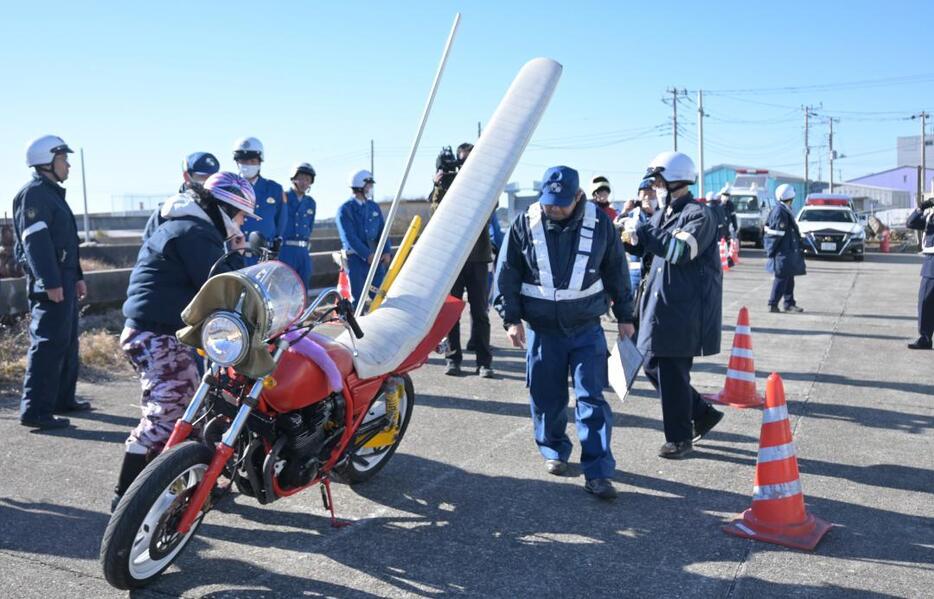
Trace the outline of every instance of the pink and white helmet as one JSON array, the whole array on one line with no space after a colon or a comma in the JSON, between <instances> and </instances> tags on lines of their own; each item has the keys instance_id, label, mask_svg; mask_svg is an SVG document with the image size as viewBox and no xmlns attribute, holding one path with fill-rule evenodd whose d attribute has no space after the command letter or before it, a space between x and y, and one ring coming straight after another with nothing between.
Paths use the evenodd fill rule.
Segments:
<instances>
[{"instance_id":1,"label":"pink and white helmet","mask_svg":"<svg viewBox=\"0 0 934 599\"><path fill-rule=\"evenodd\" d=\"M258 218L255 214L256 197L253 187L248 180L236 174L229 172L219 172L209 177L204 184L204 188L210 192L215 199L233 206L254 218Z\"/></svg>"}]
</instances>

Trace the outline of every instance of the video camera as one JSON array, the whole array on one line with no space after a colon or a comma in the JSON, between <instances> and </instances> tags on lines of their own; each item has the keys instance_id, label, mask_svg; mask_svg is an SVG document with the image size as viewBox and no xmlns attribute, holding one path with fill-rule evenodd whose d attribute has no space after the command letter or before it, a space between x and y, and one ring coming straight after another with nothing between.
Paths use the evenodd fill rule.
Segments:
<instances>
[{"instance_id":1,"label":"video camera","mask_svg":"<svg viewBox=\"0 0 934 599\"><path fill-rule=\"evenodd\" d=\"M462 163L457 157L453 151L452 146L444 146L436 159L436 169L442 172L443 175L448 175L452 176L456 174Z\"/></svg>"}]
</instances>

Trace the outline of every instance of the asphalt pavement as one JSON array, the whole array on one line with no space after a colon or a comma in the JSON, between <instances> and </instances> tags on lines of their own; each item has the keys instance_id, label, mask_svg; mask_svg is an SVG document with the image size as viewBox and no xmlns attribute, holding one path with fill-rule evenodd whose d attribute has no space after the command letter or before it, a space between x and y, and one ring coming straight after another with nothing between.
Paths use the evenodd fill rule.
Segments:
<instances>
[{"instance_id":1,"label":"asphalt pavement","mask_svg":"<svg viewBox=\"0 0 934 599\"><path fill-rule=\"evenodd\" d=\"M493 316L496 378L446 377L438 357L413 375L417 401L410 428L395 457L373 481L357 487L334 485L337 515L353 525L333 530L316 489L263 507L248 497L232 496L215 508L176 564L138 597L577 597L782 597L930 597L934 586L934 352L911 352L904 346L914 336L920 258L913 255L868 255L865 262L811 260L795 291L803 314L769 314L765 303L771 285L760 252L746 248L739 266L725 275L723 353L697 360L693 379L701 392L716 392L722 385L738 309L749 307L760 393L770 372L783 376L808 510L836 525L812 553L731 537L719 527L750 506L762 411L726 408L726 417L687 460L672 462L655 456L662 439L660 403L643 377L624 403L608 393L615 415L613 442L620 498L608 504L585 493L575 450L569 477L547 475L533 441L525 388L523 353L508 348L498 317ZM97 411L73 418L74 428L54 434L33 434L18 425L15 397L0 401L0 597L124 597L105 583L97 557L125 437L138 418L138 384L129 378L100 385L79 384L79 395L94 402Z\"/></svg>"}]
</instances>

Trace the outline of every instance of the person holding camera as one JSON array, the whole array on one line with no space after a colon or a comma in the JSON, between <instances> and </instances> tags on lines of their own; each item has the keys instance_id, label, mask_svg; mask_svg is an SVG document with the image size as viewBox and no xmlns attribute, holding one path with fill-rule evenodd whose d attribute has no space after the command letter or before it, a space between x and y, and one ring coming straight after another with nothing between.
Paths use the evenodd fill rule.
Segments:
<instances>
[{"instance_id":1,"label":"person holding camera","mask_svg":"<svg viewBox=\"0 0 934 599\"><path fill-rule=\"evenodd\" d=\"M489 264L494 259L490 236L485 229L477 239L467 261L456 279L451 291L452 296L462 298L466 290L469 304L471 323L470 345L475 352L477 373L483 378L492 378L494 374L492 368L492 351L490 343L489 294ZM436 162L437 170L434 180L434 188L430 198L432 213L436 210L473 148L473 144L463 143L457 149L456 158L449 147L443 149ZM448 349L446 353L447 368L445 374L452 376L462 375L461 366L463 358L460 336L460 325L459 320L452 328L447 337Z\"/></svg>"}]
</instances>

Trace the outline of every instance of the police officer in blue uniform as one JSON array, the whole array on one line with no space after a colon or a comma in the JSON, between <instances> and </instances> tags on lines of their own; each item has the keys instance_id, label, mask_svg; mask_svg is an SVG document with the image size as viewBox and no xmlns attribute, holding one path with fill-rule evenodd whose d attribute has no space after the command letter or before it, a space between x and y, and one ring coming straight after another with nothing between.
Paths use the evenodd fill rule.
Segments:
<instances>
[{"instance_id":1,"label":"police officer in blue uniform","mask_svg":"<svg viewBox=\"0 0 934 599\"><path fill-rule=\"evenodd\" d=\"M264 159L264 149L262 143L254 137L248 137L235 142L233 156L238 166L239 174L252 184L256 199L256 215L259 220L251 219L244 225L243 234L248 237L254 231L262 235L267 247L271 249L281 246L281 242L285 235L288 222L287 200L281 185L272 180L264 178L260 175L261 164ZM246 266L254 265L259 257L249 254L245 259Z\"/></svg>"},{"instance_id":2,"label":"police officer in blue uniform","mask_svg":"<svg viewBox=\"0 0 934 599\"><path fill-rule=\"evenodd\" d=\"M769 300L770 312L779 313L778 303L783 300L785 312L804 312L797 304L794 295L795 277L807 274L799 229L791 209L796 193L790 184L782 184L776 188L775 195L777 203L770 213L765 227L766 271L774 274L773 285Z\"/></svg>"},{"instance_id":3,"label":"police officer in blue uniform","mask_svg":"<svg viewBox=\"0 0 934 599\"><path fill-rule=\"evenodd\" d=\"M499 292L496 305L513 346L522 348L527 340L523 320L528 325L527 376L535 439L550 474L564 475L573 445L566 434L569 372L573 379L576 398L576 419L586 491L604 499L613 499L617 494L610 480L616 468L611 449L612 412L602 393L607 383L607 344L599 318L607 312L610 299L620 335L634 335L631 292L622 245L607 215L586 199L579 187L579 176L576 170L561 165L546 170L540 200L516 218L506 239L506 256L500 267L497 280Z\"/></svg>"},{"instance_id":4,"label":"police officer in blue uniform","mask_svg":"<svg viewBox=\"0 0 934 599\"><path fill-rule=\"evenodd\" d=\"M279 257L281 261L290 266L299 274L306 289L310 290L312 271L312 261L309 252L310 238L314 228L316 212L316 201L306 193L314 182L316 173L309 163L300 163L294 167L291 180L293 187L287 193L287 209L289 216L282 248Z\"/></svg>"},{"instance_id":5,"label":"police officer in blue uniform","mask_svg":"<svg viewBox=\"0 0 934 599\"><path fill-rule=\"evenodd\" d=\"M624 224L624 233L628 234L627 250L638 255L653 254L651 266L641 299L638 347L645 355L645 372L661 398L666 443L660 448L658 456L670 459L680 459L693 451L693 442L701 438L722 419L723 414L710 406L690 384L690 372L695 357L719 353L722 321L722 274L717 243L718 220L711 210L693 199L688 187L696 181L697 174L692 160L681 152L665 152L654 158L645 176L653 181L659 208L648 222L641 224L632 218Z\"/></svg>"},{"instance_id":6,"label":"police officer in blue uniform","mask_svg":"<svg viewBox=\"0 0 934 599\"><path fill-rule=\"evenodd\" d=\"M916 209L909 216L907 222L908 228L923 231L922 252L924 258L922 267L918 301L918 339L908 345L908 349L919 350L932 350L932 334L934 334L934 197L929 197Z\"/></svg>"},{"instance_id":7,"label":"police officer in blue uniform","mask_svg":"<svg viewBox=\"0 0 934 599\"><path fill-rule=\"evenodd\" d=\"M374 181L371 173L365 169L351 174L350 185L353 196L342 204L338 211L336 222L343 249L346 254L348 273L355 306L363 294L363 289L370 266L374 259L381 262L370 287L379 288L391 259L391 245L388 239L381 255L376 256L377 246L383 232L385 221L379 206L370 198Z\"/></svg>"},{"instance_id":8,"label":"police officer in blue uniform","mask_svg":"<svg viewBox=\"0 0 934 599\"><path fill-rule=\"evenodd\" d=\"M194 185L203 185L209 176L219 172L219 163L216 157L206 152L196 152L187 156L183 163L183 182L177 193L184 193ZM144 244L152 234L166 219L161 213L164 204L160 204L150 217L144 229L142 240Z\"/></svg>"},{"instance_id":9,"label":"police officer in blue uniform","mask_svg":"<svg viewBox=\"0 0 934 599\"><path fill-rule=\"evenodd\" d=\"M79 260L79 241L74 216L65 199L66 190L60 185L68 178L70 167L66 154L73 152L61 138L50 134L34 140L27 148L27 165L35 169L33 179L17 193L13 201L14 228L16 239L15 254L26 269L28 295L31 313L30 345L20 410L20 424L40 430L58 429L69 426L68 419L55 417L52 413L89 410L90 403L76 400L75 393L78 369L78 302L84 298L87 292Z\"/></svg>"}]
</instances>

